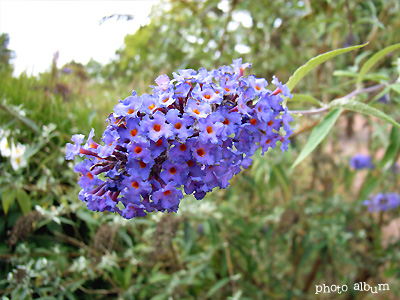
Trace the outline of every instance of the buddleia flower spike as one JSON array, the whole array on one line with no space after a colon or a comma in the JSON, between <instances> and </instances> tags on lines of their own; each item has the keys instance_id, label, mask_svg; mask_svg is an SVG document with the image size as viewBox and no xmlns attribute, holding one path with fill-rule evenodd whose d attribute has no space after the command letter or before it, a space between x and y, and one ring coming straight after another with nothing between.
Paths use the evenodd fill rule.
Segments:
<instances>
[{"instance_id":1,"label":"buddleia flower spike","mask_svg":"<svg viewBox=\"0 0 400 300\"><path fill-rule=\"evenodd\" d=\"M272 91L267 89L268 83L265 79L253 76L243 77L245 69L251 67L249 63L243 64L241 59L236 59L231 66L223 66L216 70L179 70L171 79L165 74L156 78L152 93L139 96L134 92L115 106L114 111L108 118L108 126L102 136L102 145L93 141L94 133L93 129L86 141L82 135L74 135L71 140L75 143L67 145L66 159L73 159L78 155L85 158L75 166L74 170L82 175L79 182L82 189L78 196L91 210L115 212L128 219L145 215L151 212L177 212L180 202L185 194L192 194L199 200L216 187L227 188L232 177L251 165L253 153L260 147L263 155L269 148L274 148L279 144L282 151L287 150L290 136L293 132L289 123L294 120L287 110L282 106L283 100L282 96L291 97L289 89L274 77L272 82L277 87Z\"/></svg>"}]
</instances>

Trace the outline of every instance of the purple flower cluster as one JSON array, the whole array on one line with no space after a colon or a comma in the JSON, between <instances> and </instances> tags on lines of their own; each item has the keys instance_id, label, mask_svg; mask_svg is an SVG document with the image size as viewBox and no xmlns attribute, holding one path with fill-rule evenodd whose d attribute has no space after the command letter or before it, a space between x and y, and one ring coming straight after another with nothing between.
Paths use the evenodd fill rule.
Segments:
<instances>
[{"instance_id":1,"label":"purple flower cluster","mask_svg":"<svg viewBox=\"0 0 400 300\"><path fill-rule=\"evenodd\" d=\"M251 157L257 149L261 147L262 154L280 142L282 151L287 149L292 130L289 124L293 119L286 109L282 107L283 96L291 97L289 89L274 77L272 82L277 88L273 91L267 90L267 80L253 76L243 77L243 71L251 65L238 59L230 66L223 66L213 71L185 69L173 74L172 81L166 74L158 77L152 93L138 96L134 90L132 95L121 101L115 106L114 111L108 118L108 126L101 138L105 145L100 145L93 141L94 131L92 130L84 144L84 135L74 135L71 140L76 144L67 144L67 152L66 159L74 159L76 155L86 155L86 159L75 166L74 171L82 174L79 183L82 188L79 197L91 210L115 212L128 219L156 211L177 212L183 193L192 194L199 200L216 187L227 188L231 178L252 163Z\"/></svg>"},{"instance_id":2,"label":"purple flower cluster","mask_svg":"<svg viewBox=\"0 0 400 300\"><path fill-rule=\"evenodd\" d=\"M362 154L355 154L350 160L350 166L352 167L356 170L365 169L374 169L374 166L371 161L371 156Z\"/></svg>"},{"instance_id":3,"label":"purple flower cluster","mask_svg":"<svg viewBox=\"0 0 400 300\"><path fill-rule=\"evenodd\" d=\"M400 203L400 198L398 194L396 193L380 193L374 196L370 196L370 200L366 200L362 203L366 206L368 206L370 212L383 211L387 211L387 210L396 208Z\"/></svg>"}]
</instances>

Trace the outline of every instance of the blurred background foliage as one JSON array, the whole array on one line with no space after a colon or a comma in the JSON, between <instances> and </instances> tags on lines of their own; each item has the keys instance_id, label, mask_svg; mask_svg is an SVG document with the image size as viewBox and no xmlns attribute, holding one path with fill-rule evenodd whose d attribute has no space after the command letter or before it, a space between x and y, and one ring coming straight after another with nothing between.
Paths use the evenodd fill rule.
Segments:
<instances>
[{"instance_id":1,"label":"blurred background foliage","mask_svg":"<svg viewBox=\"0 0 400 300\"><path fill-rule=\"evenodd\" d=\"M362 203L372 193L399 192L400 175L395 163L399 158L399 133L389 125L376 119L345 112L325 141L297 169L289 169L321 116L297 117L293 124L295 131L289 152L282 155L279 150L255 156L253 166L235 177L227 190L216 190L201 201L186 196L178 214L160 214L128 221L114 215L91 212L78 199L77 177L70 162L64 161L65 147L72 134L89 132L92 126L99 136L106 126L105 119L119 100L126 98L134 88L141 95L159 74L169 74L183 68L215 68L239 57L254 64L248 73L271 80L273 73L284 83L296 69L314 56L338 48L369 42L367 47L338 57L318 67L298 84L294 92L310 95L326 103L355 89L355 78L364 61L377 51L400 41L400 2L396 0L336 0L272 1L214 0L197 1L171 0L154 5L150 23L127 37L115 60L104 66L92 60L86 65L73 62L58 67L56 53L49 71L35 77L24 74L13 78L12 49L8 48L9 36L3 33L0 38L0 122L2 133L9 143L25 145L26 167L13 168L8 157L0 155L0 275L0 294L7 299L308 299L376 299L375 293L352 291L354 282L367 282L372 286L388 282L390 290L379 294L380 299L399 299L400 270L398 210L371 214ZM359 96L357 100L370 103L399 121L400 89L395 86ZM393 52L365 77L364 86L393 83L399 76L398 52ZM371 154L375 169L357 171L349 167L349 158L359 152ZM348 284L349 292L315 295L315 284ZM315 104L304 102L288 102L289 109L312 109Z\"/></svg>"}]
</instances>

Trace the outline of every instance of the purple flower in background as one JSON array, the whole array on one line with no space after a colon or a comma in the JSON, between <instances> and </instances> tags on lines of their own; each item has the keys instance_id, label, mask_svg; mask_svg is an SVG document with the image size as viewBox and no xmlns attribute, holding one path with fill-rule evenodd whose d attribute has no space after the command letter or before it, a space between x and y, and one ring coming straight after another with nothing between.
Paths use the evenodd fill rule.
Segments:
<instances>
[{"instance_id":1,"label":"purple flower in background","mask_svg":"<svg viewBox=\"0 0 400 300\"><path fill-rule=\"evenodd\" d=\"M390 170L391 172L397 174L395 173L400 173L400 168L398 164L396 163L394 163L390 168Z\"/></svg>"},{"instance_id":2,"label":"purple flower in background","mask_svg":"<svg viewBox=\"0 0 400 300\"><path fill-rule=\"evenodd\" d=\"M68 67L65 67L60 71L65 74L69 74L73 72L73 70L72 69Z\"/></svg>"},{"instance_id":3,"label":"purple flower in background","mask_svg":"<svg viewBox=\"0 0 400 300\"><path fill-rule=\"evenodd\" d=\"M396 208L400 203L400 198L398 194L396 193L380 193L374 196L371 195L369 200L365 200L363 203L366 207L367 205L370 212L385 211Z\"/></svg>"},{"instance_id":4,"label":"purple flower in background","mask_svg":"<svg viewBox=\"0 0 400 300\"><path fill-rule=\"evenodd\" d=\"M374 166L371 162L371 156L362 154L355 154L350 160L350 166L356 170L365 169L373 169L374 167Z\"/></svg>"},{"instance_id":5,"label":"purple flower in background","mask_svg":"<svg viewBox=\"0 0 400 300\"><path fill-rule=\"evenodd\" d=\"M144 216L152 212L177 212L183 193L192 194L199 200L215 188L227 188L232 177L250 166L252 162L251 156L260 148L262 153L280 144L282 151L286 150L292 130L289 123L293 121L292 117L282 105L283 100L282 96L291 97L289 89L274 77L273 82L277 87L273 92L267 89L267 80L253 76L243 77L243 72L252 65L236 59L232 65L209 71L202 69L198 71L187 69L173 73L173 79L166 75L161 75L156 78L152 93L139 96L134 92L115 106L114 111L107 119L108 125L102 137L102 146L93 141L94 131L92 130L85 143L83 135L74 135L72 140L75 144L67 144L66 159L74 159L76 155L86 156L83 162L77 164L73 171L81 174L79 183L82 188L78 198L85 202L90 210L114 212L127 219Z\"/></svg>"},{"instance_id":6,"label":"purple flower in background","mask_svg":"<svg viewBox=\"0 0 400 300\"><path fill-rule=\"evenodd\" d=\"M377 102L384 103L382 104L386 104L390 103L390 101L389 94L386 94L384 95L377 100Z\"/></svg>"}]
</instances>

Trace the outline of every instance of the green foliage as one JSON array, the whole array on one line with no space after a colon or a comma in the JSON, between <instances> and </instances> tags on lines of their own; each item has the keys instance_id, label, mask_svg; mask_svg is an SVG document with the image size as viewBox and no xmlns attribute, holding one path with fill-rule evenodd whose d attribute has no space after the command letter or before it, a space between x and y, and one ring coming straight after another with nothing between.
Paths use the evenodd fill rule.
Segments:
<instances>
[{"instance_id":1,"label":"green foliage","mask_svg":"<svg viewBox=\"0 0 400 300\"><path fill-rule=\"evenodd\" d=\"M392 45L387 47L376 53L364 63L362 67L359 72L359 74L357 78L357 84L361 84L365 76L376 63L387 55L387 54L400 48L400 44L395 44L397 45Z\"/></svg>"},{"instance_id":2,"label":"green foliage","mask_svg":"<svg viewBox=\"0 0 400 300\"><path fill-rule=\"evenodd\" d=\"M387 164L390 163L391 166L395 164L398 153L400 149L400 129L394 126L393 125L390 135L390 142L389 146L388 146L384 156L381 161L380 166L383 167Z\"/></svg>"},{"instance_id":3,"label":"green foliage","mask_svg":"<svg viewBox=\"0 0 400 300\"><path fill-rule=\"evenodd\" d=\"M2 192L2 204L4 213L7 215L8 211L10 207L14 202L16 197L16 193L15 190L11 189L8 189Z\"/></svg>"},{"instance_id":4,"label":"green foliage","mask_svg":"<svg viewBox=\"0 0 400 300\"><path fill-rule=\"evenodd\" d=\"M349 110L368 115L376 117L385 121L399 128L400 128L400 124L393 120L392 118L381 111L375 108L361 102L356 101L347 99L338 99L331 102L330 101L329 107L333 109L341 108Z\"/></svg>"},{"instance_id":5,"label":"green foliage","mask_svg":"<svg viewBox=\"0 0 400 300\"><path fill-rule=\"evenodd\" d=\"M293 90L296 85L305 75L318 66L328 60L332 58L341 54L361 48L366 46L367 44L366 42L365 44L356 46L349 47L347 48L334 50L317 56L311 59L305 64L296 70L292 76L291 76L286 84L289 89L289 90Z\"/></svg>"},{"instance_id":6,"label":"green foliage","mask_svg":"<svg viewBox=\"0 0 400 300\"><path fill-rule=\"evenodd\" d=\"M16 198L20 207L21 211L25 214L29 213L31 210L31 202L29 197L27 193L22 189L15 190Z\"/></svg>"},{"instance_id":7,"label":"green foliage","mask_svg":"<svg viewBox=\"0 0 400 300\"><path fill-rule=\"evenodd\" d=\"M0 35L0 75L2 76L6 76L11 74L13 70L13 68L10 60L14 57L14 53L8 47L9 42L9 38L8 34L3 33L1 34Z\"/></svg>"},{"instance_id":8,"label":"green foliage","mask_svg":"<svg viewBox=\"0 0 400 300\"><path fill-rule=\"evenodd\" d=\"M306 144L297 158L292 167L293 168L295 167L309 155L324 139L328 134L339 117L343 111L342 109L334 109L314 128L309 138L308 139Z\"/></svg>"},{"instance_id":9,"label":"green foliage","mask_svg":"<svg viewBox=\"0 0 400 300\"><path fill-rule=\"evenodd\" d=\"M312 96L304 94L295 94L295 93L291 95L294 96L288 101L299 102L306 102L320 106L321 106L321 102Z\"/></svg>"}]
</instances>

